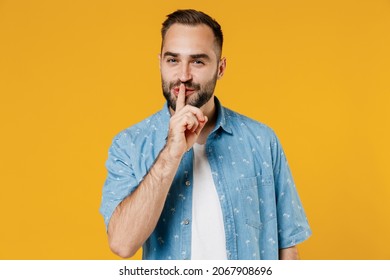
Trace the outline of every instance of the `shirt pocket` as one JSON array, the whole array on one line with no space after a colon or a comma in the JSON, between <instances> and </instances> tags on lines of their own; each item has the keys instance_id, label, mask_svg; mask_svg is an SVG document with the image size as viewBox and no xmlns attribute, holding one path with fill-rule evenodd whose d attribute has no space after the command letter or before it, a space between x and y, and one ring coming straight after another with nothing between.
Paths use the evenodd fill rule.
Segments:
<instances>
[{"instance_id":1,"label":"shirt pocket","mask_svg":"<svg viewBox=\"0 0 390 280\"><path fill-rule=\"evenodd\" d=\"M275 209L275 195L272 175L260 175L253 177L244 177L238 179L236 190L238 194L235 200L239 206L240 217L247 225L261 230L264 224L276 218Z\"/></svg>"}]
</instances>

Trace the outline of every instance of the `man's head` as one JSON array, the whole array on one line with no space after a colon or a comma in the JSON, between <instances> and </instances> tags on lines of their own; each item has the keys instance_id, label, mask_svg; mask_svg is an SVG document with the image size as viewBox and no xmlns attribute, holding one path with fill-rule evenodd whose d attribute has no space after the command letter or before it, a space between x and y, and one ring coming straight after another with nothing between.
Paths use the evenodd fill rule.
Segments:
<instances>
[{"instance_id":1,"label":"man's head","mask_svg":"<svg viewBox=\"0 0 390 280\"><path fill-rule=\"evenodd\" d=\"M169 106L175 111L176 105L176 101L180 85L184 84L186 88L186 103L199 108L208 103L213 95L217 79L223 75L226 66L226 62L225 58L221 58L223 39L221 28L217 22L204 13L192 10L179 10L167 16L167 20L163 24L162 31L162 42L160 58L160 66L162 81L163 92Z\"/></svg>"},{"instance_id":2,"label":"man's head","mask_svg":"<svg viewBox=\"0 0 390 280\"><path fill-rule=\"evenodd\" d=\"M189 9L187 10L178 10L168 15L166 20L163 22L161 31L162 39L162 43L161 50L162 50L164 43L165 36L169 28L174 24L180 24L188 26L206 25L211 29L214 35L215 44L216 52L219 59L222 53L223 39L223 35L222 30L220 24L208 15L200 11Z\"/></svg>"}]
</instances>

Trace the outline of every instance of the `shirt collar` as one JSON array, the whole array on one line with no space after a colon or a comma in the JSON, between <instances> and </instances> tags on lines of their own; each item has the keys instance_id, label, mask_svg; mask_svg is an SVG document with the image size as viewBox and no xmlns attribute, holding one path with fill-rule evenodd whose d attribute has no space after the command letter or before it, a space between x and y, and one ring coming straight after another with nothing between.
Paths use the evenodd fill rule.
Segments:
<instances>
[{"instance_id":1,"label":"shirt collar","mask_svg":"<svg viewBox=\"0 0 390 280\"><path fill-rule=\"evenodd\" d=\"M215 126L212 132L212 133L216 131L220 128L226 132L230 134L232 134L232 131L231 126L229 120L229 113L227 109L222 106L218 98L217 97L213 97L215 98L215 103L217 115L217 118Z\"/></svg>"}]
</instances>

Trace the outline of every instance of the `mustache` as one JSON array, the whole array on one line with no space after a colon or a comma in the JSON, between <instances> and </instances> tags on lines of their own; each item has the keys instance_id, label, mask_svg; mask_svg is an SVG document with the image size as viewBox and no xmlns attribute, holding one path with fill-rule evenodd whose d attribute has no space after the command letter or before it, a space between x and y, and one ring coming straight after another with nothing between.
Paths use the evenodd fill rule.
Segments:
<instances>
[{"instance_id":1,"label":"mustache","mask_svg":"<svg viewBox=\"0 0 390 280\"><path fill-rule=\"evenodd\" d=\"M200 90L201 87L200 84L191 82L192 81L184 82L184 83L179 80L179 81L174 82L170 82L169 85L169 89L176 88L174 87L178 87L182 84L183 84L187 87L185 88L190 88L194 90Z\"/></svg>"}]
</instances>

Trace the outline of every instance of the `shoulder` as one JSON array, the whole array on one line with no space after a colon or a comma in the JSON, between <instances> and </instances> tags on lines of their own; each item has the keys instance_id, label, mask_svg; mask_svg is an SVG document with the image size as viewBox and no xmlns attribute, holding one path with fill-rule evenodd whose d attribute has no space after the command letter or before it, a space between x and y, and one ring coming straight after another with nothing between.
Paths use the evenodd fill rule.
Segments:
<instances>
[{"instance_id":1,"label":"shoulder","mask_svg":"<svg viewBox=\"0 0 390 280\"><path fill-rule=\"evenodd\" d=\"M169 113L166 109L162 109L154 114L131 126L121 131L115 136L113 141L118 143L120 145L126 145L130 143L128 142L134 143L138 142L142 139L146 139L162 130L166 133L165 128L168 124L167 120L169 120Z\"/></svg>"},{"instance_id":2,"label":"shoulder","mask_svg":"<svg viewBox=\"0 0 390 280\"><path fill-rule=\"evenodd\" d=\"M251 118L227 108L223 107L225 115L226 121L232 128L233 132L238 131L245 134L249 136L252 135L258 138L262 138L266 139L270 141L275 141L276 135L273 129L267 125L261 122Z\"/></svg>"}]
</instances>

